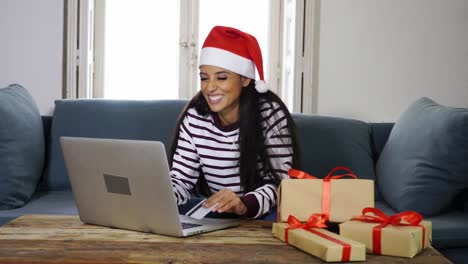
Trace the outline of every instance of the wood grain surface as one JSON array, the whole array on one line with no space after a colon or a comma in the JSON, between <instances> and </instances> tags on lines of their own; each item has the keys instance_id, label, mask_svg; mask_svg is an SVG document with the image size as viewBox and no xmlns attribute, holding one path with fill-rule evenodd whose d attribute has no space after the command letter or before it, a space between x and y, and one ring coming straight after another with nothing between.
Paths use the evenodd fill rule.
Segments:
<instances>
[{"instance_id":1,"label":"wood grain surface","mask_svg":"<svg viewBox=\"0 0 468 264\"><path fill-rule=\"evenodd\" d=\"M259 221L244 221L240 226L185 238L177 238L153 234L83 224L77 216L49 215L25 215L5 225L0 227L0 263L322 263L321 260L284 243L271 235L271 222ZM367 255L367 263L452 263L435 250L430 248L425 250L413 259L371 255Z\"/></svg>"}]
</instances>

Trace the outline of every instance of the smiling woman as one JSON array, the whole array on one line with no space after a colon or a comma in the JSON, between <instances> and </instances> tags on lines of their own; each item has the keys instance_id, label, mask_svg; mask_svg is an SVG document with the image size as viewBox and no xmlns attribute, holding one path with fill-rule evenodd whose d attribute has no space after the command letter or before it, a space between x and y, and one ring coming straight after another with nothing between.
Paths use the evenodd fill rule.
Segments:
<instances>
[{"instance_id":1,"label":"smiling woman","mask_svg":"<svg viewBox=\"0 0 468 264\"><path fill-rule=\"evenodd\" d=\"M201 89L187 105L177 123L178 131L173 140L170 153L171 173L173 189L179 205L189 202L193 188L200 194L209 197L203 205L220 214L228 213L243 217L258 218L270 213L276 205L276 189L281 179L288 177L287 173L289 168L298 166L299 159L294 122L287 108L278 96L265 87L261 51L256 38L249 34L230 27L216 26L210 32L203 45L200 55L200 75ZM255 81L255 70L258 71L259 80Z\"/></svg>"}]
</instances>

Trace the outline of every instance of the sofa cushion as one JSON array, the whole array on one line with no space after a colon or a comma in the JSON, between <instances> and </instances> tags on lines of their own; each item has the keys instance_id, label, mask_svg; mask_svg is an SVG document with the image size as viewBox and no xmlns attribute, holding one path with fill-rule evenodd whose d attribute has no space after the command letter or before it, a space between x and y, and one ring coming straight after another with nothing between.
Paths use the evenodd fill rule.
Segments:
<instances>
[{"instance_id":1,"label":"sofa cushion","mask_svg":"<svg viewBox=\"0 0 468 264\"><path fill-rule=\"evenodd\" d=\"M0 226L1 226L8 223L9 222L15 219L17 217L0 217Z\"/></svg>"},{"instance_id":2,"label":"sofa cushion","mask_svg":"<svg viewBox=\"0 0 468 264\"><path fill-rule=\"evenodd\" d=\"M443 214L431 217L426 218L424 219L432 222L432 226L433 240L432 245L437 248L467 247L468 247L468 213L457 210L453 210ZM388 215L392 215L398 213L390 207L387 203L383 201L375 202L375 207L381 210Z\"/></svg>"},{"instance_id":3,"label":"sofa cushion","mask_svg":"<svg viewBox=\"0 0 468 264\"><path fill-rule=\"evenodd\" d=\"M292 114L297 126L298 140L300 149L301 163L301 170L317 177L324 178L335 166L345 166L354 171L359 178L366 179L375 179L373 155L371 149L370 128L369 124L357 120L325 116L298 114ZM375 191L376 197L380 195Z\"/></svg>"},{"instance_id":4,"label":"sofa cushion","mask_svg":"<svg viewBox=\"0 0 468 264\"><path fill-rule=\"evenodd\" d=\"M162 141L168 150L178 116L188 101L182 100L165 100L143 101L80 99L80 100L60 100L56 101L55 109L53 118L51 136L51 150L50 161L41 186L41 190L70 190L68 176L59 142L60 136L90 137L99 138L131 139L144 140L153 140Z\"/></svg>"},{"instance_id":5,"label":"sofa cushion","mask_svg":"<svg viewBox=\"0 0 468 264\"><path fill-rule=\"evenodd\" d=\"M35 190L41 175L44 164L44 143L43 130L41 118L39 111L33 99L27 90L19 85L11 85L6 88L0 90L0 209L10 209L19 207L25 204L31 197Z\"/></svg>"},{"instance_id":6,"label":"sofa cushion","mask_svg":"<svg viewBox=\"0 0 468 264\"><path fill-rule=\"evenodd\" d=\"M426 216L436 215L451 208L455 197L468 187L468 110L463 108L457 108L442 106L427 98L421 98L412 104L401 116L393 128L376 166L377 181L384 199L397 211L414 210Z\"/></svg>"},{"instance_id":7,"label":"sofa cushion","mask_svg":"<svg viewBox=\"0 0 468 264\"><path fill-rule=\"evenodd\" d=\"M468 247L468 214L461 211L454 210L443 214L427 218L427 220L431 221L433 225L433 246L437 248L465 247Z\"/></svg>"},{"instance_id":8,"label":"sofa cushion","mask_svg":"<svg viewBox=\"0 0 468 264\"><path fill-rule=\"evenodd\" d=\"M439 249L438 249L440 253L441 253L453 263L461 264L468 263L468 247L461 247L457 248Z\"/></svg>"},{"instance_id":9,"label":"sofa cushion","mask_svg":"<svg viewBox=\"0 0 468 264\"><path fill-rule=\"evenodd\" d=\"M56 214L73 215L77 215L78 211L74 201L73 195L71 191L52 191L48 192L37 192L33 195L31 199L27 204L20 208L9 210L0 211L0 218L15 218L27 214Z\"/></svg>"}]
</instances>

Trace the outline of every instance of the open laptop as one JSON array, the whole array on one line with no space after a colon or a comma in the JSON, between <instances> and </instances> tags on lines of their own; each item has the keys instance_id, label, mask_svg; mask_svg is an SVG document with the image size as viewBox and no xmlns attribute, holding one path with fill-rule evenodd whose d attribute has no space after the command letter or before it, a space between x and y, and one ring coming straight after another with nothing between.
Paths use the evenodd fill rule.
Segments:
<instances>
[{"instance_id":1,"label":"open laptop","mask_svg":"<svg viewBox=\"0 0 468 264\"><path fill-rule=\"evenodd\" d=\"M240 221L233 219L212 219L206 218L199 220L179 214L175 196L173 192L167 158L164 146L161 142L153 141L106 139L69 137L61 137L60 140L73 193L81 221L86 223L118 228L182 237L238 225Z\"/></svg>"}]
</instances>

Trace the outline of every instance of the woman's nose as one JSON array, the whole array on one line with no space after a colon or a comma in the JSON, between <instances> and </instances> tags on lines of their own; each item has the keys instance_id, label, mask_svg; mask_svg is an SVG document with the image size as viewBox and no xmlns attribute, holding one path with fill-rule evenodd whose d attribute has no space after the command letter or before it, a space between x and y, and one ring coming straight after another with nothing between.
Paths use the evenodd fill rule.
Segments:
<instances>
[{"instance_id":1,"label":"woman's nose","mask_svg":"<svg viewBox=\"0 0 468 264\"><path fill-rule=\"evenodd\" d=\"M207 90L211 92L212 91L216 90L217 86L216 85L216 81L214 80L209 80L207 84Z\"/></svg>"}]
</instances>

